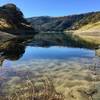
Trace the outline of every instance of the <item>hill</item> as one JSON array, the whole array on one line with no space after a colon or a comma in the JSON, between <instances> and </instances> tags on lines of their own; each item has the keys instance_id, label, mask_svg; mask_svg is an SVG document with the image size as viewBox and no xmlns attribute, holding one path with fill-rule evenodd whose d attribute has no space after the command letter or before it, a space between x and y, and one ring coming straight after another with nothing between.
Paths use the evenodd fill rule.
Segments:
<instances>
[{"instance_id":1,"label":"hill","mask_svg":"<svg viewBox=\"0 0 100 100\"><path fill-rule=\"evenodd\" d=\"M7 40L9 40L16 37L17 36L4 32L0 32L0 43L5 42Z\"/></svg>"},{"instance_id":2,"label":"hill","mask_svg":"<svg viewBox=\"0 0 100 100\"><path fill-rule=\"evenodd\" d=\"M75 44L75 42L77 39L79 40L78 45L80 41L85 41L83 42L89 44L100 45L100 11L96 12L92 12L76 15L65 16L59 17L51 17L47 16L37 17L27 18L28 22L30 22L35 29L36 30L40 32L40 35L38 35L39 39L41 36L44 40L45 36L43 35L42 37L41 32L43 33L60 33L66 32L65 33L66 36L63 36L68 40L67 42L68 45L68 41L73 43L72 44ZM71 41L69 41L68 38L72 39L71 40ZM52 34L52 38L53 37L55 36ZM59 36L57 36L57 34L56 35L57 37L61 37ZM71 36L69 34L70 32ZM49 39L52 40L52 39L53 38ZM74 42L71 42L73 41L74 41Z\"/></svg>"},{"instance_id":3,"label":"hill","mask_svg":"<svg viewBox=\"0 0 100 100\"><path fill-rule=\"evenodd\" d=\"M95 23L90 23L86 25L75 31L74 30L74 35L76 35L80 37L82 39L88 42L92 42L96 44L99 44L100 46L100 21L99 21Z\"/></svg>"},{"instance_id":4,"label":"hill","mask_svg":"<svg viewBox=\"0 0 100 100\"><path fill-rule=\"evenodd\" d=\"M81 31L82 32L100 32L100 20L97 22L88 24L82 27L78 30L77 31L77 32Z\"/></svg>"},{"instance_id":5,"label":"hill","mask_svg":"<svg viewBox=\"0 0 100 100\"><path fill-rule=\"evenodd\" d=\"M17 35L25 35L34 34L35 30L32 28L29 22L28 23L26 19L25 19L23 14L17 6L13 4L7 4L0 7L0 31L1 31L14 34Z\"/></svg>"},{"instance_id":6,"label":"hill","mask_svg":"<svg viewBox=\"0 0 100 100\"><path fill-rule=\"evenodd\" d=\"M37 31L47 31L45 32L50 31L59 31L72 30L76 30L82 27L83 26L84 26L91 23L95 23L99 21L100 21L100 13L99 11L97 12L93 12L87 13L76 15L65 16L59 17L50 17L48 16L36 17L29 18L27 19L29 23L30 21L32 25Z\"/></svg>"}]
</instances>

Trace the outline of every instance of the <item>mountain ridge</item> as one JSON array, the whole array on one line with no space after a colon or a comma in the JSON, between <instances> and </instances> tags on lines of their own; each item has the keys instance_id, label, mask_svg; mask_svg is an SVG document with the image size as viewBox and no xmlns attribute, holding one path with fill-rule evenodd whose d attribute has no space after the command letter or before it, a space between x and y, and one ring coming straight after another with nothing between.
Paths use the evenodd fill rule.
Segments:
<instances>
[{"instance_id":1,"label":"mountain ridge","mask_svg":"<svg viewBox=\"0 0 100 100\"><path fill-rule=\"evenodd\" d=\"M28 22L30 22L34 28L38 31L57 31L72 30L76 30L82 27L83 26L84 26L90 23L94 23L100 20L100 11L96 11L98 12L92 12L81 14L71 15L67 16L53 17L47 16L43 16L37 17L27 18Z\"/></svg>"}]
</instances>

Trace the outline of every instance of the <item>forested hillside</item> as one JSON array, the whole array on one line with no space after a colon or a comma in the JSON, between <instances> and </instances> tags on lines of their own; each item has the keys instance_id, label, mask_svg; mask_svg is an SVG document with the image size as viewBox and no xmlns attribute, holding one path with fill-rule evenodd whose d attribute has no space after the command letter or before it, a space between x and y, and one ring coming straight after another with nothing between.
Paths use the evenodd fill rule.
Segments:
<instances>
[{"instance_id":1,"label":"forested hillside","mask_svg":"<svg viewBox=\"0 0 100 100\"><path fill-rule=\"evenodd\" d=\"M50 17L48 16L36 17L29 18L27 19L29 23L30 21L32 25L37 31L57 31L72 30L76 30L80 28L85 25L89 24L90 23L94 23L100 21L100 13L99 11L97 12L92 12L83 14L75 15L66 16L60 17Z\"/></svg>"}]
</instances>

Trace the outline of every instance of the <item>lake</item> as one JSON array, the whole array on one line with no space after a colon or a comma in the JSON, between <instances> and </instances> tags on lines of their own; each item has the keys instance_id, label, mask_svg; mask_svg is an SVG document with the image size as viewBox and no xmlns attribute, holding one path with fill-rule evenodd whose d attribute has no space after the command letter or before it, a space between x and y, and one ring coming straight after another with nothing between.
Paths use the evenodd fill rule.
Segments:
<instances>
[{"instance_id":1,"label":"lake","mask_svg":"<svg viewBox=\"0 0 100 100\"><path fill-rule=\"evenodd\" d=\"M11 67L15 64L18 64L24 62L22 63L26 62L36 59L50 59L54 60L53 59L55 60L60 59L65 60L73 58L91 58L95 57L95 51L93 50L81 48L77 48L65 47L58 46L44 47L37 47L27 46L25 49L24 55L23 53L22 56L17 60L13 61L8 58L3 61L2 67Z\"/></svg>"},{"instance_id":2,"label":"lake","mask_svg":"<svg viewBox=\"0 0 100 100\"><path fill-rule=\"evenodd\" d=\"M59 46L43 47L30 46L26 46L26 47L20 50L16 53L2 54L1 58L2 58L0 72L0 90L1 88L0 94L4 95L5 96L12 96L12 94L19 90L24 86L27 81L31 80L39 84L41 84L41 78L42 80L46 77L50 77L53 81L53 83L57 91L62 93L65 97L70 99L72 97L68 95L68 94L73 91L79 95L80 95L79 99L87 98L83 100L88 100L88 98L87 96L85 97L81 92L77 92L78 87L79 88L83 90L86 88L88 90L93 89L95 88L91 87L93 82L94 82L92 78L91 69L90 71L91 66L98 65L100 64L100 58L95 56L95 51L90 49L82 48L76 48ZM100 82L100 78L99 80L100 75L100 71L98 68L96 72L97 74L96 78L95 84L96 82L96 86L99 90ZM99 98L98 100L100 99L99 97L100 92L99 91L96 95L96 98Z\"/></svg>"}]
</instances>

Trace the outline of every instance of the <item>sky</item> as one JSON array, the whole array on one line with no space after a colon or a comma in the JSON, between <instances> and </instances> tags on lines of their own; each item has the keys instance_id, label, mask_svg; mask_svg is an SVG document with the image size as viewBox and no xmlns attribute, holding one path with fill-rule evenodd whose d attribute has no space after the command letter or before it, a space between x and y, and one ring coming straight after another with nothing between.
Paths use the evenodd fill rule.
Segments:
<instances>
[{"instance_id":1,"label":"sky","mask_svg":"<svg viewBox=\"0 0 100 100\"><path fill-rule=\"evenodd\" d=\"M4 4L11 3L13 3L17 5L21 10L24 14L25 17L43 16L63 16L77 14L89 12L96 11L100 11L100 0L0 0L0 6Z\"/></svg>"}]
</instances>

